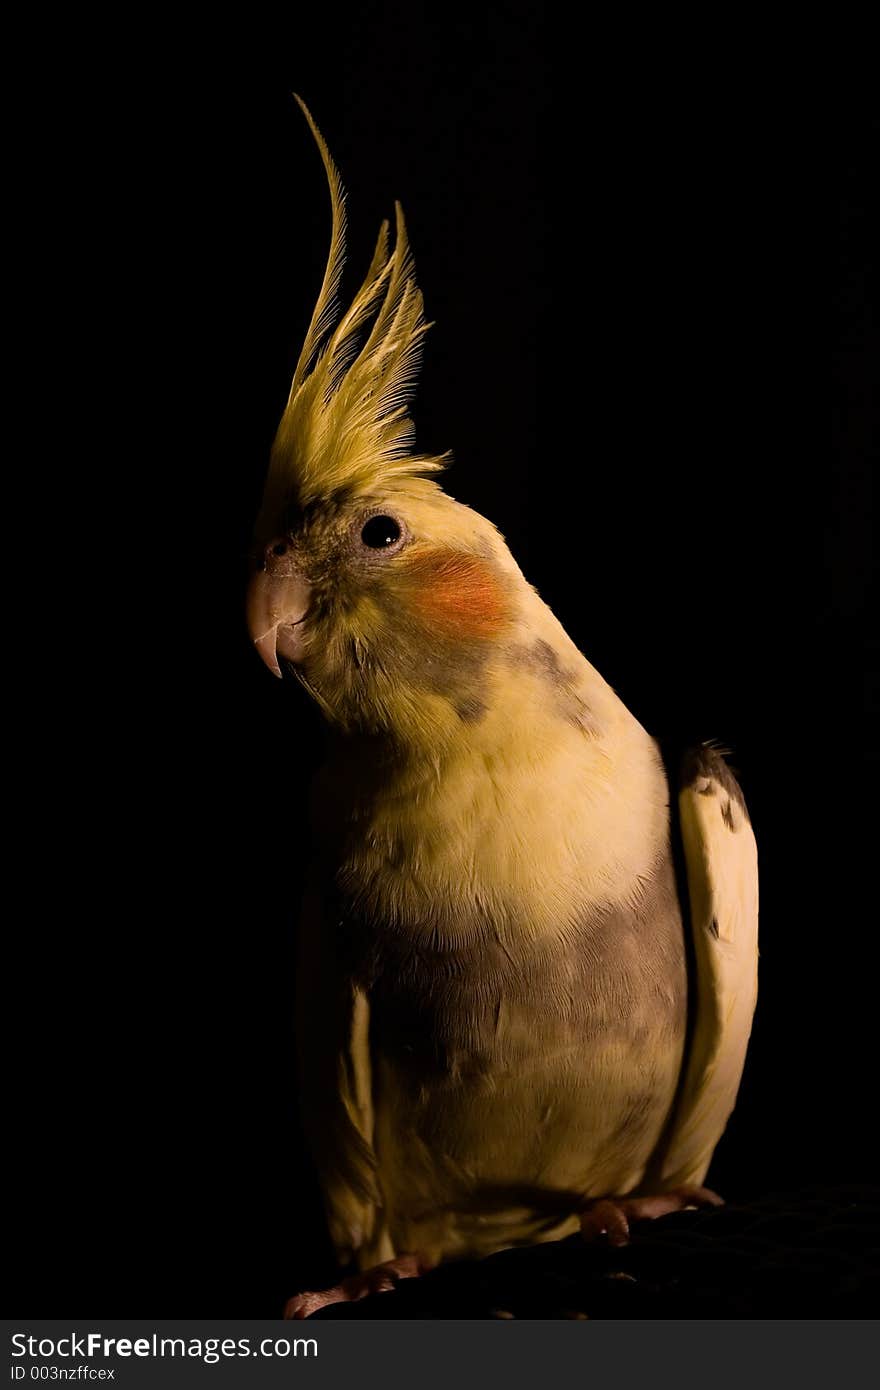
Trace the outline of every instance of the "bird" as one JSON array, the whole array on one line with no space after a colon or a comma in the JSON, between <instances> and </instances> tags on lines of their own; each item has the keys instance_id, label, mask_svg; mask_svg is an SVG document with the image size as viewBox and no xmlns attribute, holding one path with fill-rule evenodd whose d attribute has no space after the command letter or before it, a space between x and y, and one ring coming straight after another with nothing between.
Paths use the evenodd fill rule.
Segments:
<instances>
[{"instance_id":1,"label":"bird","mask_svg":"<svg viewBox=\"0 0 880 1390\"><path fill-rule=\"evenodd\" d=\"M273 676L297 680L321 709L327 746L310 795L311 846L299 924L295 997L298 1092L339 1266L357 1270L331 1289L299 1292L289 1300L285 1316L302 1319L329 1303L387 1289L440 1263L576 1234L621 1245L635 1220L721 1199L702 1184L739 1090L757 995L758 851L743 793L720 747L698 742L669 770L658 744L582 653L521 571L496 526L442 489L438 477L450 458L417 452L410 409L428 325L401 206L382 226L365 278L345 309L340 294L346 242L346 198L338 170L307 105L296 97L322 158L333 220L326 269L275 437L256 525L246 608L250 638Z\"/></svg>"}]
</instances>

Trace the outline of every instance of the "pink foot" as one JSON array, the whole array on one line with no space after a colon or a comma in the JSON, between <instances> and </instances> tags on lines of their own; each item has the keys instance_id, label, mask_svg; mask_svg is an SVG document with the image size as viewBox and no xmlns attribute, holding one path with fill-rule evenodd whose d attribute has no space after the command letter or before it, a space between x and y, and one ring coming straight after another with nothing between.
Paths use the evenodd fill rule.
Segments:
<instances>
[{"instance_id":1,"label":"pink foot","mask_svg":"<svg viewBox=\"0 0 880 1390\"><path fill-rule=\"evenodd\" d=\"M708 1188L697 1186L683 1186L655 1196L599 1199L589 1204L581 1213L581 1226L584 1237L588 1242L595 1242L605 1237L611 1246L622 1246L628 1244L631 1221L652 1219L690 1207L713 1206L723 1205L723 1199Z\"/></svg>"},{"instance_id":2,"label":"pink foot","mask_svg":"<svg viewBox=\"0 0 880 1390\"><path fill-rule=\"evenodd\" d=\"M360 1273L349 1277L338 1285L323 1291L305 1292L292 1296L285 1306L284 1319L306 1319L321 1308L337 1302L356 1301L369 1295L393 1290L401 1279L418 1277L433 1267L424 1256L416 1254L405 1254Z\"/></svg>"}]
</instances>

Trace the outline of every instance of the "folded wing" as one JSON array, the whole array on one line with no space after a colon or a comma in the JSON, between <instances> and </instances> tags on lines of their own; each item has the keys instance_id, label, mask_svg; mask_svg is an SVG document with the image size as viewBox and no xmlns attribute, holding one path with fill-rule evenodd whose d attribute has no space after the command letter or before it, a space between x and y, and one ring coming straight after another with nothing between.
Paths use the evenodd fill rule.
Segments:
<instances>
[{"instance_id":1,"label":"folded wing","mask_svg":"<svg viewBox=\"0 0 880 1390\"><path fill-rule=\"evenodd\" d=\"M744 1065L757 995L758 878L757 847L742 792L720 753L706 744L689 752L684 761L679 798L680 825L686 866L695 971L692 993L693 1022L683 1079L672 1122L656 1176L662 1188L701 1183L735 1104Z\"/></svg>"}]
</instances>

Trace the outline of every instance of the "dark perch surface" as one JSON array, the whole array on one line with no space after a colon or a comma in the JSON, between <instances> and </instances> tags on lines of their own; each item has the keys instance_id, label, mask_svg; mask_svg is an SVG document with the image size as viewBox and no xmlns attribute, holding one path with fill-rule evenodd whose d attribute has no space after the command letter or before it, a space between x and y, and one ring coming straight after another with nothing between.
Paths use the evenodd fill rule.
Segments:
<instances>
[{"instance_id":1,"label":"dark perch surface","mask_svg":"<svg viewBox=\"0 0 880 1390\"><path fill-rule=\"evenodd\" d=\"M419 1279L403 1280L396 1291L321 1310L316 1318L592 1318L874 1318L880 1306L880 1187L812 1188L704 1210L678 1213L636 1226L628 1248L587 1247L578 1236L558 1242L502 1252L480 1261L446 1265Z\"/></svg>"}]
</instances>

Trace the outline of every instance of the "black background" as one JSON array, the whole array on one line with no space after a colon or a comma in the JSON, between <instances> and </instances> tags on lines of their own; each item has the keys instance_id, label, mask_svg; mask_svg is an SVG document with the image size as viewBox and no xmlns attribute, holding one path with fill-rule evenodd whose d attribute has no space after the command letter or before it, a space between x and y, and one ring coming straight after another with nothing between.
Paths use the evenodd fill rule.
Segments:
<instances>
[{"instance_id":1,"label":"black background","mask_svg":"<svg viewBox=\"0 0 880 1390\"><path fill-rule=\"evenodd\" d=\"M82 25L13 46L11 66L26 73L6 128L18 250L10 276L23 304L13 399L25 425L9 466L26 499L10 508L12 682L23 698L6 727L15 782L7 928L9 1179L15 1314L112 1316L273 1315L288 1294L331 1273L317 1195L296 1126L291 1037L292 939L302 869L304 785L319 753L319 722L297 690L271 680L249 647L241 611L248 542L272 437L322 270L330 221L321 165L289 91L300 90L323 128L350 193L352 277L365 267L380 218L403 199L432 328L416 413L421 448L456 452L445 486L499 524L521 565L591 660L652 732L676 738L718 737L732 749L758 833L762 873L762 991L743 1092L711 1177L730 1196L873 1176L877 915L875 905L876 708L872 706L872 460L877 418L873 328L876 233L867 209L878 131L854 78L839 101L799 90L792 54L745 35L599 29L574 37L537 7L500 3L470 14L439 7L363 4L247 29L235 20L194 30L144 17L126 32ZM839 222L829 329L829 207Z\"/></svg>"}]
</instances>

